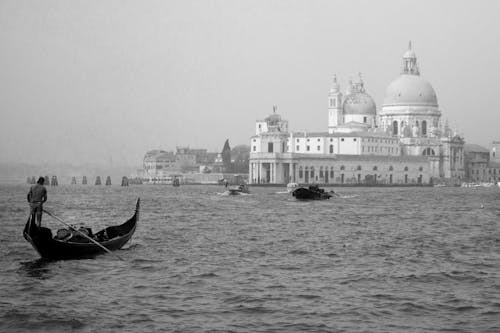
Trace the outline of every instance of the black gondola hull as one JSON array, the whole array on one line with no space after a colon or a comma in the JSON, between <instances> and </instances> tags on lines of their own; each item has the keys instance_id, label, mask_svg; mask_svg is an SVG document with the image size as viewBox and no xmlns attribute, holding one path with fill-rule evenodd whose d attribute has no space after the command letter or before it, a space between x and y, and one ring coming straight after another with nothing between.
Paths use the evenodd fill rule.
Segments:
<instances>
[{"instance_id":1,"label":"black gondola hull","mask_svg":"<svg viewBox=\"0 0 500 333\"><path fill-rule=\"evenodd\" d=\"M38 227L31 221L32 217L30 217L27 222L23 234L25 239L32 245L42 258L47 260L76 259L91 258L106 252L105 250L90 241L86 242L77 242L65 241L54 239L50 229L43 227ZM140 200L138 200L136 206L136 210L133 216L123 224L116 226L109 227L95 234L98 235L105 232L114 236L108 240L98 242L110 251L117 250L121 248L130 240L136 229L136 226L139 219L139 212Z\"/></svg>"}]
</instances>

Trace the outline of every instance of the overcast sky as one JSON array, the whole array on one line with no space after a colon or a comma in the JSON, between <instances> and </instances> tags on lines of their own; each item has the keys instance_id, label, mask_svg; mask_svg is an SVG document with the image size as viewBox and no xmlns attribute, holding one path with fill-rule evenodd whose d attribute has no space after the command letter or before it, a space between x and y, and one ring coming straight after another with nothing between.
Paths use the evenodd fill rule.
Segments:
<instances>
[{"instance_id":1,"label":"overcast sky","mask_svg":"<svg viewBox=\"0 0 500 333\"><path fill-rule=\"evenodd\" d=\"M465 136L466 142L488 146L492 140L500 140L500 101L497 76L500 72L500 1L313 1L186 1L113 1L95 0L73 1L0 0L0 162L66 162L77 164L89 162L140 165L145 152L151 149L174 150L177 145L219 151L228 137L231 145L249 144L249 137L254 134L255 121L271 114L274 103L293 131L327 131L327 95L335 72L344 90L349 79L362 72L367 92L381 109L386 87L399 75L402 56L411 40L418 58L421 74L435 89L442 115Z\"/></svg>"}]
</instances>

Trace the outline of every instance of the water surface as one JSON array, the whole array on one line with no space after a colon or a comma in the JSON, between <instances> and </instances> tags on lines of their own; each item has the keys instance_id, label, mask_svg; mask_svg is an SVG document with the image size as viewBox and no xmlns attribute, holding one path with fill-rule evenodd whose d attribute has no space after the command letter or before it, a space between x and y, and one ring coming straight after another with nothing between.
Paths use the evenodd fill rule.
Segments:
<instances>
[{"instance_id":1,"label":"water surface","mask_svg":"<svg viewBox=\"0 0 500 333\"><path fill-rule=\"evenodd\" d=\"M216 186L117 186L69 185L49 188L49 201L45 207L68 223L89 225L96 231L103 227L123 222L133 214L136 199L140 196L142 205L139 225L131 242L116 254L126 260L120 261L110 254L93 259L47 262L38 259L38 254L21 235L28 213L26 197L29 185L0 186L0 218L3 228L0 238L2 277L0 287L0 331L11 332L374 332L500 332L500 188L337 188L340 198L322 201L298 202L282 192L284 188L251 188L252 195L222 196L223 188ZM62 226L45 214L43 223L56 230Z\"/></svg>"}]
</instances>

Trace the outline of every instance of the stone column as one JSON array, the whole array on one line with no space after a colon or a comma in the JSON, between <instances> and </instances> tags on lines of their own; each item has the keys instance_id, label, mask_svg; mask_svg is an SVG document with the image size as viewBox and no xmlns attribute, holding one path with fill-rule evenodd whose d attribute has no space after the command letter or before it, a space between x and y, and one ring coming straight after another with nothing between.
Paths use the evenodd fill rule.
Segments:
<instances>
[{"instance_id":1,"label":"stone column","mask_svg":"<svg viewBox=\"0 0 500 333\"><path fill-rule=\"evenodd\" d=\"M277 171L278 163L273 163L273 183L276 184L278 183L277 178L278 180L278 173Z\"/></svg>"},{"instance_id":2,"label":"stone column","mask_svg":"<svg viewBox=\"0 0 500 333\"><path fill-rule=\"evenodd\" d=\"M258 179L257 183L261 183L262 179L262 162L258 162Z\"/></svg>"}]
</instances>

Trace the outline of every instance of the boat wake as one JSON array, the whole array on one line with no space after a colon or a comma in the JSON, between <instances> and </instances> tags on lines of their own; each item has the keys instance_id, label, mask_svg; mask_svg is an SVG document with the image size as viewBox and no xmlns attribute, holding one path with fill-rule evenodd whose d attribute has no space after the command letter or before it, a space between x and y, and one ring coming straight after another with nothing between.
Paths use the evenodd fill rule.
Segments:
<instances>
[{"instance_id":1,"label":"boat wake","mask_svg":"<svg viewBox=\"0 0 500 333\"><path fill-rule=\"evenodd\" d=\"M339 198L343 199L347 199L356 198L360 196L356 194L350 195L343 195L337 194L333 196Z\"/></svg>"},{"instance_id":2,"label":"boat wake","mask_svg":"<svg viewBox=\"0 0 500 333\"><path fill-rule=\"evenodd\" d=\"M230 191L226 191L224 192L217 192L217 195L222 196L243 196L250 195L250 193L245 193L241 192L231 193Z\"/></svg>"}]
</instances>

